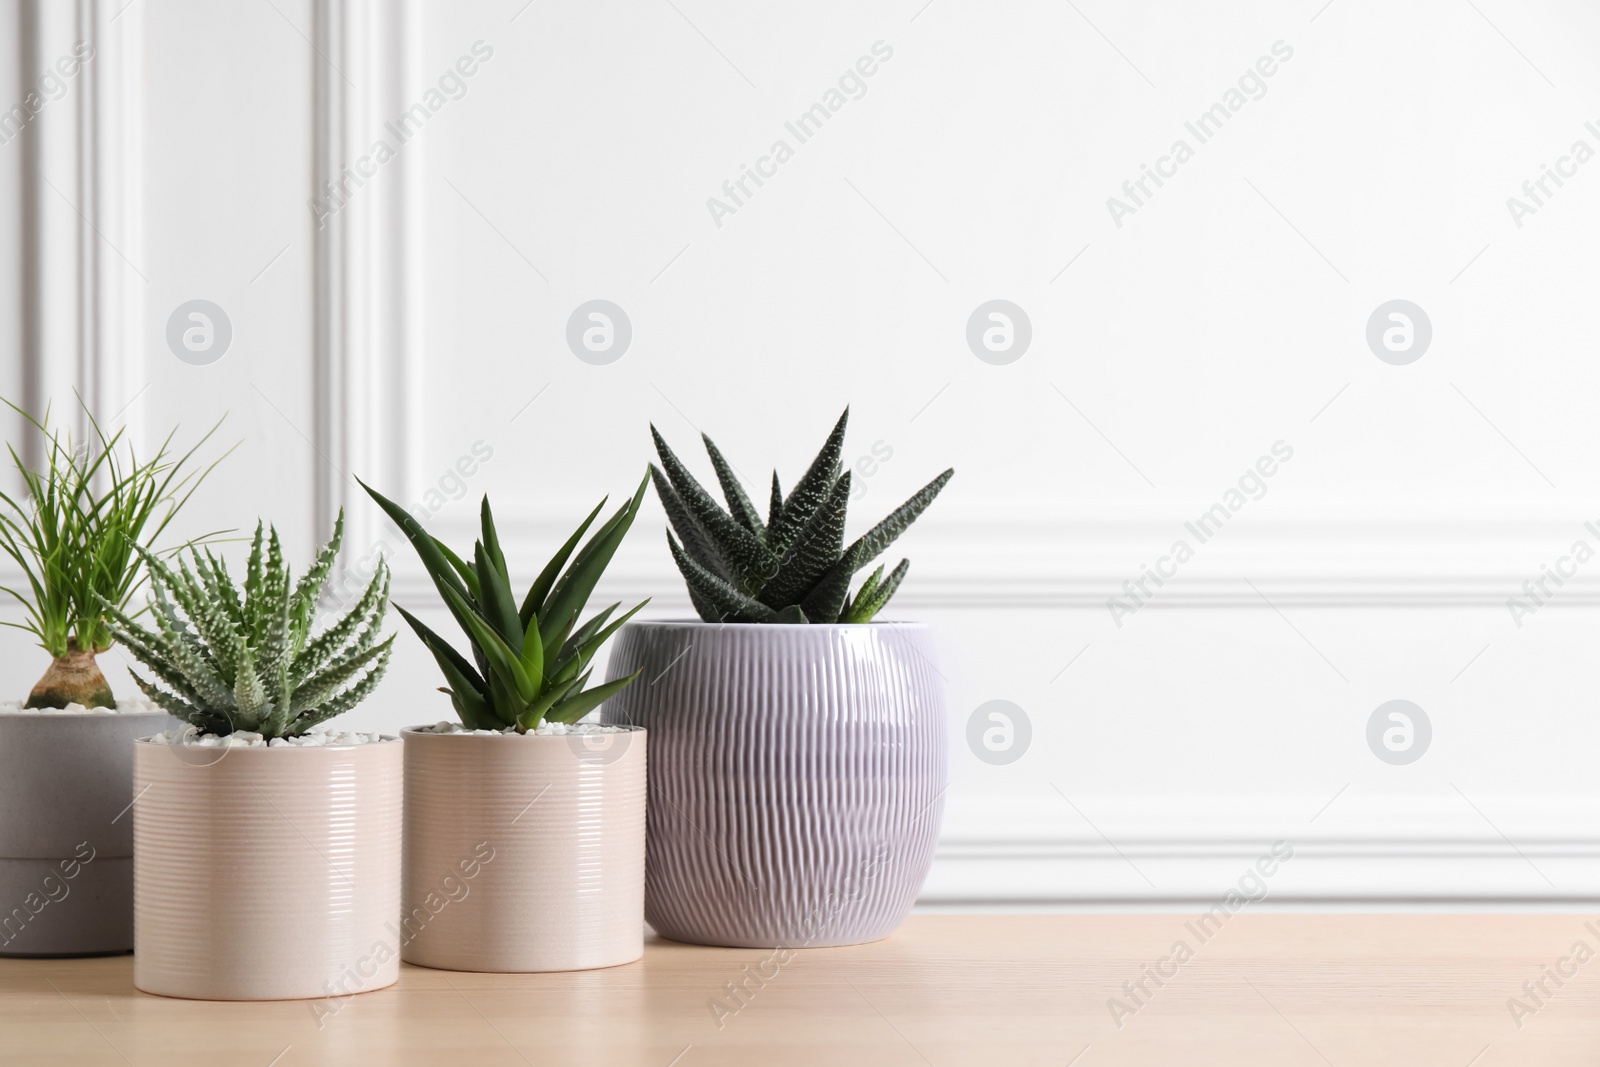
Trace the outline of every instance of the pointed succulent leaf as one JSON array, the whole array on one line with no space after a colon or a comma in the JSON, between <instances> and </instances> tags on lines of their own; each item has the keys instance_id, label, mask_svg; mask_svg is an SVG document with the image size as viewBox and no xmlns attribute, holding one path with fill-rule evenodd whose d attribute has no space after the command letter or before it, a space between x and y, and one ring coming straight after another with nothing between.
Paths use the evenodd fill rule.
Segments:
<instances>
[{"instance_id":1,"label":"pointed succulent leaf","mask_svg":"<svg viewBox=\"0 0 1600 1067\"><path fill-rule=\"evenodd\" d=\"M500 635L472 609L461 594L447 586L443 591L447 601L452 601L456 616L462 620L470 636L488 659L492 672L506 680L510 688L520 695L523 701L531 700L536 694L536 689L521 665L520 659Z\"/></svg>"},{"instance_id":2,"label":"pointed succulent leaf","mask_svg":"<svg viewBox=\"0 0 1600 1067\"><path fill-rule=\"evenodd\" d=\"M776 520L768 524L767 544L775 553L784 553L817 508L826 500L835 480L850 410L846 408L819 452L806 472L790 492Z\"/></svg>"},{"instance_id":3,"label":"pointed succulent leaf","mask_svg":"<svg viewBox=\"0 0 1600 1067\"><path fill-rule=\"evenodd\" d=\"M647 474L641 480L632 498L607 525L578 552L572 563L557 583L540 614L547 622L564 620L568 615L581 612L595 586L629 529L640 508L649 480Z\"/></svg>"},{"instance_id":4,"label":"pointed succulent leaf","mask_svg":"<svg viewBox=\"0 0 1600 1067\"><path fill-rule=\"evenodd\" d=\"M523 667L536 690L542 687L545 665L544 643L538 627L538 620L536 616L529 620L522 642L520 653Z\"/></svg>"},{"instance_id":5,"label":"pointed succulent leaf","mask_svg":"<svg viewBox=\"0 0 1600 1067\"><path fill-rule=\"evenodd\" d=\"M728 505L728 511L735 520L759 538L764 538L765 528L759 513L749 499L731 466L709 436L702 434L702 438Z\"/></svg>"},{"instance_id":6,"label":"pointed succulent leaf","mask_svg":"<svg viewBox=\"0 0 1600 1067\"><path fill-rule=\"evenodd\" d=\"M243 608L236 589L226 569L225 563L207 549L205 553L206 565L202 570L202 578L211 597L225 614L235 631L241 631L243 626Z\"/></svg>"},{"instance_id":7,"label":"pointed succulent leaf","mask_svg":"<svg viewBox=\"0 0 1600 1067\"><path fill-rule=\"evenodd\" d=\"M524 628L519 619L514 597L502 571L495 566L484 543L480 541L475 544L475 566L480 588L479 607L481 615L495 630L509 647L513 655L521 656Z\"/></svg>"},{"instance_id":8,"label":"pointed succulent leaf","mask_svg":"<svg viewBox=\"0 0 1600 1067\"><path fill-rule=\"evenodd\" d=\"M651 430L664 472L689 513L703 529L733 578L742 586L756 586L776 569L778 557L753 533L737 522L716 503L670 449L653 425Z\"/></svg>"},{"instance_id":9,"label":"pointed succulent leaf","mask_svg":"<svg viewBox=\"0 0 1600 1067\"><path fill-rule=\"evenodd\" d=\"M565 621L559 627L549 626L549 632L544 635L542 653L544 660L551 662L555 661L562 646L566 644L578 618L578 610L569 613Z\"/></svg>"},{"instance_id":10,"label":"pointed succulent leaf","mask_svg":"<svg viewBox=\"0 0 1600 1067\"><path fill-rule=\"evenodd\" d=\"M474 667L447 642L408 611L397 604L395 608L437 660L451 687L456 690L470 690L481 702L487 693L487 683Z\"/></svg>"},{"instance_id":11,"label":"pointed succulent leaf","mask_svg":"<svg viewBox=\"0 0 1600 1067\"><path fill-rule=\"evenodd\" d=\"M473 567L441 541L430 536L433 544L455 571L471 598L475 600L480 596L479 579Z\"/></svg>"},{"instance_id":12,"label":"pointed succulent leaf","mask_svg":"<svg viewBox=\"0 0 1600 1067\"><path fill-rule=\"evenodd\" d=\"M251 603L253 592L259 588L262 581L263 549L265 532L263 522L258 521L247 563L244 589L243 606L246 632L253 632L256 620L255 610Z\"/></svg>"},{"instance_id":13,"label":"pointed succulent leaf","mask_svg":"<svg viewBox=\"0 0 1600 1067\"><path fill-rule=\"evenodd\" d=\"M428 574L440 588L451 587L465 598L467 588L437 541L422 528L421 524L404 509L357 479L362 487L397 525L418 554Z\"/></svg>"},{"instance_id":14,"label":"pointed succulent leaf","mask_svg":"<svg viewBox=\"0 0 1600 1067\"><path fill-rule=\"evenodd\" d=\"M315 709L329 701L379 657L386 656L394 641L394 634L382 642L356 655L336 661L311 678L294 691L292 713L297 716L306 711Z\"/></svg>"},{"instance_id":15,"label":"pointed succulent leaf","mask_svg":"<svg viewBox=\"0 0 1600 1067\"><path fill-rule=\"evenodd\" d=\"M776 520L783 507L783 497L778 473L774 469L772 477L767 525L770 527Z\"/></svg>"},{"instance_id":16,"label":"pointed succulent leaf","mask_svg":"<svg viewBox=\"0 0 1600 1067\"><path fill-rule=\"evenodd\" d=\"M693 595L697 595L705 604L695 604L705 622L771 622L777 614L770 607L740 592L724 580L706 570L688 556L668 532L669 548Z\"/></svg>"},{"instance_id":17,"label":"pointed succulent leaf","mask_svg":"<svg viewBox=\"0 0 1600 1067\"><path fill-rule=\"evenodd\" d=\"M854 614L858 608L863 606L870 601L882 579L884 568L881 563L862 584L859 588L849 610L847 610L846 615Z\"/></svg>"},{"instance_id":18,"label":"pointed succulent leaf","mask_svg":"<svg viewBox=\"0 0 1600 1067\"><path fill-rule=\"evenodd\" d=\"M232 706L234 699L229 679L219 673L214 663L201 653L197 639L175 612L166 597L162 582L152 581L153 605L152 617L161 636L157 644L188 681L191 689L209 703L224 707Z\"/></svg>"},{"instance_id":19,"label":"pointed succulent leaf","mask_svg":"<svg viewBox=\"0 0 1600 1067\"><path fill-rule=\"evenodd\" d=\"M253 636L256 643L260 645L272 641L272 635L285 608L288 597L287 571L284 562L281 541L274 527L269 526L267 557L258 593L261 604L253 617L254 621Z\"/></svg>"},{"instance_id":20,"label":"pointed succulent leaf","mask_svg":"<svg viewBox=\"0 0 1600 1067\"><path fill-rule=\"evenodd\" d=\"M874 581L882 572L881 565L858 592L850 607L840 620L847 623L869 623L887 603L902 582L909 569L909 560L902 560L888 578L879 585Z\"/></svg>"},{"instance_id":21,"label":"pointed succulent leaf","mask_svg":"<svg viewBox=\"0 0 1600 1067\"><path fill-rule=\"evenodd\" d=\"M877 557L920 516L954 475L953 469L947 469L910 498L848 548L842 561L853 573Z\"/></svg>"},{"instance_id":22,"label":"pointed succulent leaf","mask_svg":"<svg viewBox=\"0 0 1600 1067\"><path fill-rule=\"evenodd\" d=\"M312 565L296 584L291 599L292 604L291 611L295 630L302 634L309 629L318 599L339 553L344 529L344 515L342 506L337 514L332 536L318 551Z\"/></svg>"},{"instance_id":23,"label":"pointed succulent leaf","mask_svg":"<svg viewBox=\"0 0 1600 1067\"><path fill-rule=\"evenodd\" d=\"M558 551L548 562L526 594L519 611L520 620L524 626L536 614L543 614L544 603L567 561L589 527L608 501L606 497L595 507Z\"/></svg>"},{"instance_id":24,"label":"pointed succulent leaf","mask_svg":"<svg viewBox=\"0 0 1600 1067\"><path fill-rule=\"evenodd\" d=\"M194 705L201 705L205 702L178 667L157 650L161 640L118 613L112 624L113 633L117 641L142 663L161 681L187 702Z\"/></svg>"},{"instance_id":25,"label":"pointed succulent leaf","mask_svg":"<svg viewBox=\"0 0 1600 1067\"><path fill-rule=\"evenodd\" d=\"M772 621L781 624L805 624L809 622L801 606L795 604L791 604L779 611Z\"/></svg>"},{"instance_id":26,"label":"pointed succulent leaf","mask_svg":"<svg viewBox=\"0 0 1600 1067\"><path fill-rule=\"evenodd\" d=\"M641 602L603 628L597 631L582 641L572 642L572 652L577 661L581 664L589 661L595 652L622 626L641 610L649 601Z\"/></svg>"},{"instance_id":27,"label":"pointed succulent leaf","mask_svg":"<svg viewBox=\"0 0 1600 1067\"><path fill-rule=\"evenodd\" d=\"M823 576L802 601L801 606L807 618L816 623L833 624L840 620L849 592L849 584L854 572L846 559L841 559Z\"/></svg>"},{"instance_id":28,"label":"pointed succulent leaf","mask_svg":"<svg viewBox=\"0 0 1600 1067\"><path fill-rule=\"evenodd\" d=\"M550 722L573 723L633 682L641 674L639 669L631 674L583 691L556 704L543 716Z\"/></svg>"},{"instance_id":29,"label":"pointed succulent leaf","mask_svg":"<svg viewBox=\"0 0 1600 1067\"><path fill-rule=\"evenodd\" d=\"M603 626L615 610L621 606L619 602L610 605L593 616L581 626L564 642L557 656L557 663L565 662L571 654L572 649L586 641Z\"/></svg>"},{"instance_id":30,"label":"pointed succulent leaf","mask_svg":"<svg viewBox=\"0 0 1600 1067\"><path fill-rule=\"evenodd\" d=\"M273 670L261 672L268 689L268 700L271 710L267 717L263 732L265 737L278 737L283 736L290 722L292 705L296 691L289 681L287 662L280 661Z\"/></svg>"},{"instance_id":31,"label":"pointed succulent leaf","mask_svg":"<svg viewBox=\"0 0 1600 1067\"><path fill-rule=\"evenodd\" d=\"M189 572L186 564L179 558L184 582L173 586L175 595L182 586L189 586L181 601L191 623L213 659L221 678L231 677L236 669L238 647L243 643L237 624L227 613L223 600L193 577ZM204 575L206 566L196 558L197 569Z\"/></svg>"},{"instance_id":32,"label":"pointed succulent leaf","mask_svg":"<svg viewBox=\"0 0 1600 1067\"><path fill-rule=\"evenodd\" d=\"M225 735L231 731L231 725L225 717L205 710L181 697L147 681L136 672L129 670L136 685L147 698L170 714L201 731Z\"/></svg>"},{"instance_id":33,"label":"pointed succulent leaf","mask_svg":"<svg viewBox=\"0 0 1600 1067\"><path fill-rule=\"evenodd\" d=\"M757 599L776 609L797 603L841 557L851 482L851 472L847 472L835 484L824 503L816 509L803 529L799 532L773 578L762 589Z\"/></svg>"},{"instance_id":34,"label":"pointed succulent leaf","mask_svg":"<svg viewBox=\"0 0 1600 1067\"><path fill-rule=\"evenodd\" d=\"M262 632L258 642L257 656L258 666L264 679L275 677L281 665L287 668L293 642L290 630L293 607L292 600L287 594L287 582L274 584L274 592L281 588L285 595L275 598L270 614L264 615L262 622Z\"/></svg>"},{"instance_id":35,"label":"pointed succulent leaf","mask_svg":"<svg viewBox=\"0 0 1600 1067\"><path fill-rule=\"evenodd\" d=\"M526 732L535 729L544 718L547 711L560 700L581 690L588 677L587 673L578 679L566 678L562 682L553 684L536 699L518 714L515 724L521 731Z\"/></svg>"},{"instance_id":36,"label":"pointed succulent leaf","mask_svg":"<svg viewBox=\"0 0 1600 1067\"><path fill-rule=\"evenodd\" d=\"M238 667L235 679L233 697L235 727L256 730L261 726L269 709L269 705L265 686L257 671L253 653L247 647Z\"/></svg>"},{"instance_id":37,"label":"pointed succulent leaf","mask_svg":"<svg viewBox=\"0 0 1600 1067\"><path fill-rule=\"evenodd\" d=\"M702 527L689 513L681 498L671 486L666 477L655 464L650 464L650 471L653 484L670 524L688 554L709 571L726 580L731 580L731 572Z\"/></svg>"},{"instance_id":38,"label":"pointed succulent leaf","mask_svg":"<svg viewBox=\"0 0 1600 1067\"><path fill-rule=\"evenodd\" d=\"M364 677L355 685L317 708L310 709L295 717L288 727L285 736L300 736L313 726L350 710L368 697L384 676L389 662L391 649L386 647Z\"/></svg>"},{"instance_id":39,"label":"pointed succulent leaf","mask_svg":"<svg viewBox=\"0 0 1600 1067\"><path fill-rule=\"evenodd\" d=\"M362 595L352 608L315 638L305 644L291 661L291 677L297 684L343 650L348 643L361 641L374 635L387 607L390 575L387 565L380 562ZM361 629L365 623L366 631Z\"/></svg>"},{"instance_id":40,"label":"pointed succulent leaf","mask_svg":"<svg viewBox=\"0 0 1600 1067\"><path fill-rule=\"evenodd\" d=\"M481 520L481 539L487 559L501 579L508 582L508 571L493 518L489 499L486 494L482 500L480 512ZM483 574L483 566L479 564L479 574Z\"/></svg>"}]
</instances>

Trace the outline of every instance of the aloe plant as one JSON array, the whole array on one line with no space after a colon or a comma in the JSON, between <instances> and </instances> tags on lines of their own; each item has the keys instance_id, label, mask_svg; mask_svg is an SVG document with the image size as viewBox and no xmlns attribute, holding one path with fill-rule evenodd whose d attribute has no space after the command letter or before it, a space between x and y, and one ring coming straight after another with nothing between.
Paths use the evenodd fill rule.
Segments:
<instances>
[{"instance_id":1,"label":"aloe plant","mask_svg":"<svg viewBox=\"0 0 1600 1067\"><path fill-rule=\"evenodd\" d=\"M150 575L153 629L147 628L107 601L106 610L115 638L163 684L157 685L134 673L135 684L157 705L203 732L218 735L251 730L268 739L299 736L316 725L352 709L373 691L387 668L394 637L379 639L388 601L389 573L381 563L356 605L313 638L315 607L338 553L344 525L341 510L331 539L319 550L310 569L293 584L275 528L266 538L258 522L240 596L224 561L207 550L190 549L193 570L180 556L176 571L149 550L138 548Z\"/></svg>"},{"instance_id":2,"label":"aloe plant","mask_svg":"<svg viewBox=\"0 0 1600 1067\"><path fill-rule=\"evenodd\" d=\"M768 514L764 523L726 459L708 436L701 435L728 506L724 510L678 459L652 424L651 431L662 467L651 466L652 479L672 529L667 535L670 551L688 586L691 599L702 620L744 623L866 623L881 611L906 577L910 561L902 560L886 578L881 564L850 597L849 584L855 574L879 555L924 511L955 473L949 468L846 548L844 536L852 473L841 469L840 459L849 413L847 407L812 464L786 498L774 470Z\"/></svg>"},{"instance_id":3,"label":"aloe plant","mask_svg":"<svg viewBox=\"0 0 1600 1067\"><path fill-rule=\"evenodd\" d=\"M119 429L108 435L85 407L90 434L86 447L50 427L48 414L40 421L5 400L43 439L41 468L31 468L11 445L7 449L26 490L21 500L0 492L0 549L15 562L28 584L26 592L8 587L0 590L25 606L25 622L6 624L31 632L51 658L51 664L27 697L27 708L63 708L70 703L115 708L115 701L95 658L113 643L102 603L125 608L143 581L140 550L154 543L198 485L222 458L199 470L189 461L216 430L215 426L184 454L172 454L170 433L151 458L141 460ZM211 534L187 543L204 543Z\"/></svg>"},{"instance_id":4,"label":"aloe plant","mask_svg":"<svg viewBox=\"0 0 1600 1067\"><path fill-rule=\"evenodd\" d=\"M642 602L613 620L618 603L577 624L592 591L637 515L645 491L646 477L632 498L579 549L578 544L607 502L603 498L544 567L520 601L515 598L487 495L481 504L481 535L468 562L430 534L403 508L362 483L364 489L395 522L416 551L442 599L471 644L472 662L400 605L398 611L434 657L449 684L440 690L449 695L462 724L470 729L531 731L542 722L573 723L631 683L639 672L587 689L593 656L611 635L649 601Z\"/></svg>"}]
</instances>

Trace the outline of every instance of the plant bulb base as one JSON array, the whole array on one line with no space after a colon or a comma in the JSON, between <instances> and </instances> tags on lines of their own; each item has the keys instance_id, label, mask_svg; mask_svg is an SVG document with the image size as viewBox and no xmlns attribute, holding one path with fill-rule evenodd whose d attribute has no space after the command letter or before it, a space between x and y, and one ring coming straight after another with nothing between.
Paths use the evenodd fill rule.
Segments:
<instances>
[{"instance_id":1,"label":"plant bulb base","mask_svg":"<svg viewBox=\"0 0 1600 1067\"><path fill-rule=\"evenodd\" d=\"M43 676L30 692L24 707L34 709L63 709L69 704L78 704L90 708L98 707L115 708L117 704L92 652L73 649L63 657L55 658Z\"/></svg>"}]
</instances>

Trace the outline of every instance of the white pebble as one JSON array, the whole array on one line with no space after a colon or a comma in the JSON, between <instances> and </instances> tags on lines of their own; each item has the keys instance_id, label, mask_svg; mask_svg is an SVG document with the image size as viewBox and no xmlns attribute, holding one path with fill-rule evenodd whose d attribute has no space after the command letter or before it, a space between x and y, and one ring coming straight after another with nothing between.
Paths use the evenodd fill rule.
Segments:
<instances>
[{"instance_id":1,"label":"white pebble","mask_svg":"<svg viewBox=\"0 0 1600 1067\"><path fill-rule=\"evenodd\" d=\"M80 704L72 703L61 709L50 708L46 709L26 708L18 701L0 701L0 715L9 714L36 715L79 715L83 714L102 715L135 714L157 712L162 710L142 695L117 697L117 708L98 707L88 708Z\"/></svg>"}]
</instances>

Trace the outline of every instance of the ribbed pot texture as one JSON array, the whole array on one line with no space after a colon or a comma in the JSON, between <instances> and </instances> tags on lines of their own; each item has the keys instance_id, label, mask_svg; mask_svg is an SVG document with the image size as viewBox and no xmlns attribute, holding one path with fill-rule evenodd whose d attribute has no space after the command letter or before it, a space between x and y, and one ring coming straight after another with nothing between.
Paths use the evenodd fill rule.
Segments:
<instances>
[{"instance_id":1,"label":"ribbed pot texture","mask_svg":"<svg viewBox=\"0 0 1600 1067\"><path fill-rule=\"evenodd\" d=\"M562 971L611 966L638 960L643 952L644 858L647 736L644 730L588 735L498 735L438 734L408 728L402 733L405 743L405 822L401 927L403 959L408 963L453 970L506 972Z\"/></svg>"},{"instance_id":2,"label":"ribbed pot texture","mask_svg":"<svg viewBox=\"0 0 1600 1067\"><path fill-rule=\"evenodd\" d=\"M133 949L133 819L127 808L133 798L131 744L135 739L165 730L171 721L165 713L92 714L47 712L35 714L0 714L0 915L0 956L106 955L126 953Z\"/></svg>"},{"instance_id":3,"label":"ribbed pot texture","mask_svg":"<svg viewBox=\"0 0 1600 1067\"><path fill-rule=\"evenodd\" d=\"M747 947L800 947L856 944L884 938L905 919L927 875L938 834L946 779L945 710L933 642L927 628L917 624L815 625L726 625L697 622L647 622L627 624L615 638L608 671L612 679L642 668L642 677L603 706L604 721L644 725L651 733L645 915L663 937L698 944Z\"/></svg>"},{"instance_id":4,"label":"ribbed pot texture","mask_svg":"<svg viewBox=\"0 0 1600 1067\"><path fill-rule=\"evenodd\" d=\"M146 992L193 999L250 1000L339 997L389 986L398 979L402 744L394 739L364 745L226 749L134 743L134 863L135 933L134 986Z\"/></svg>"}]
</instances>

